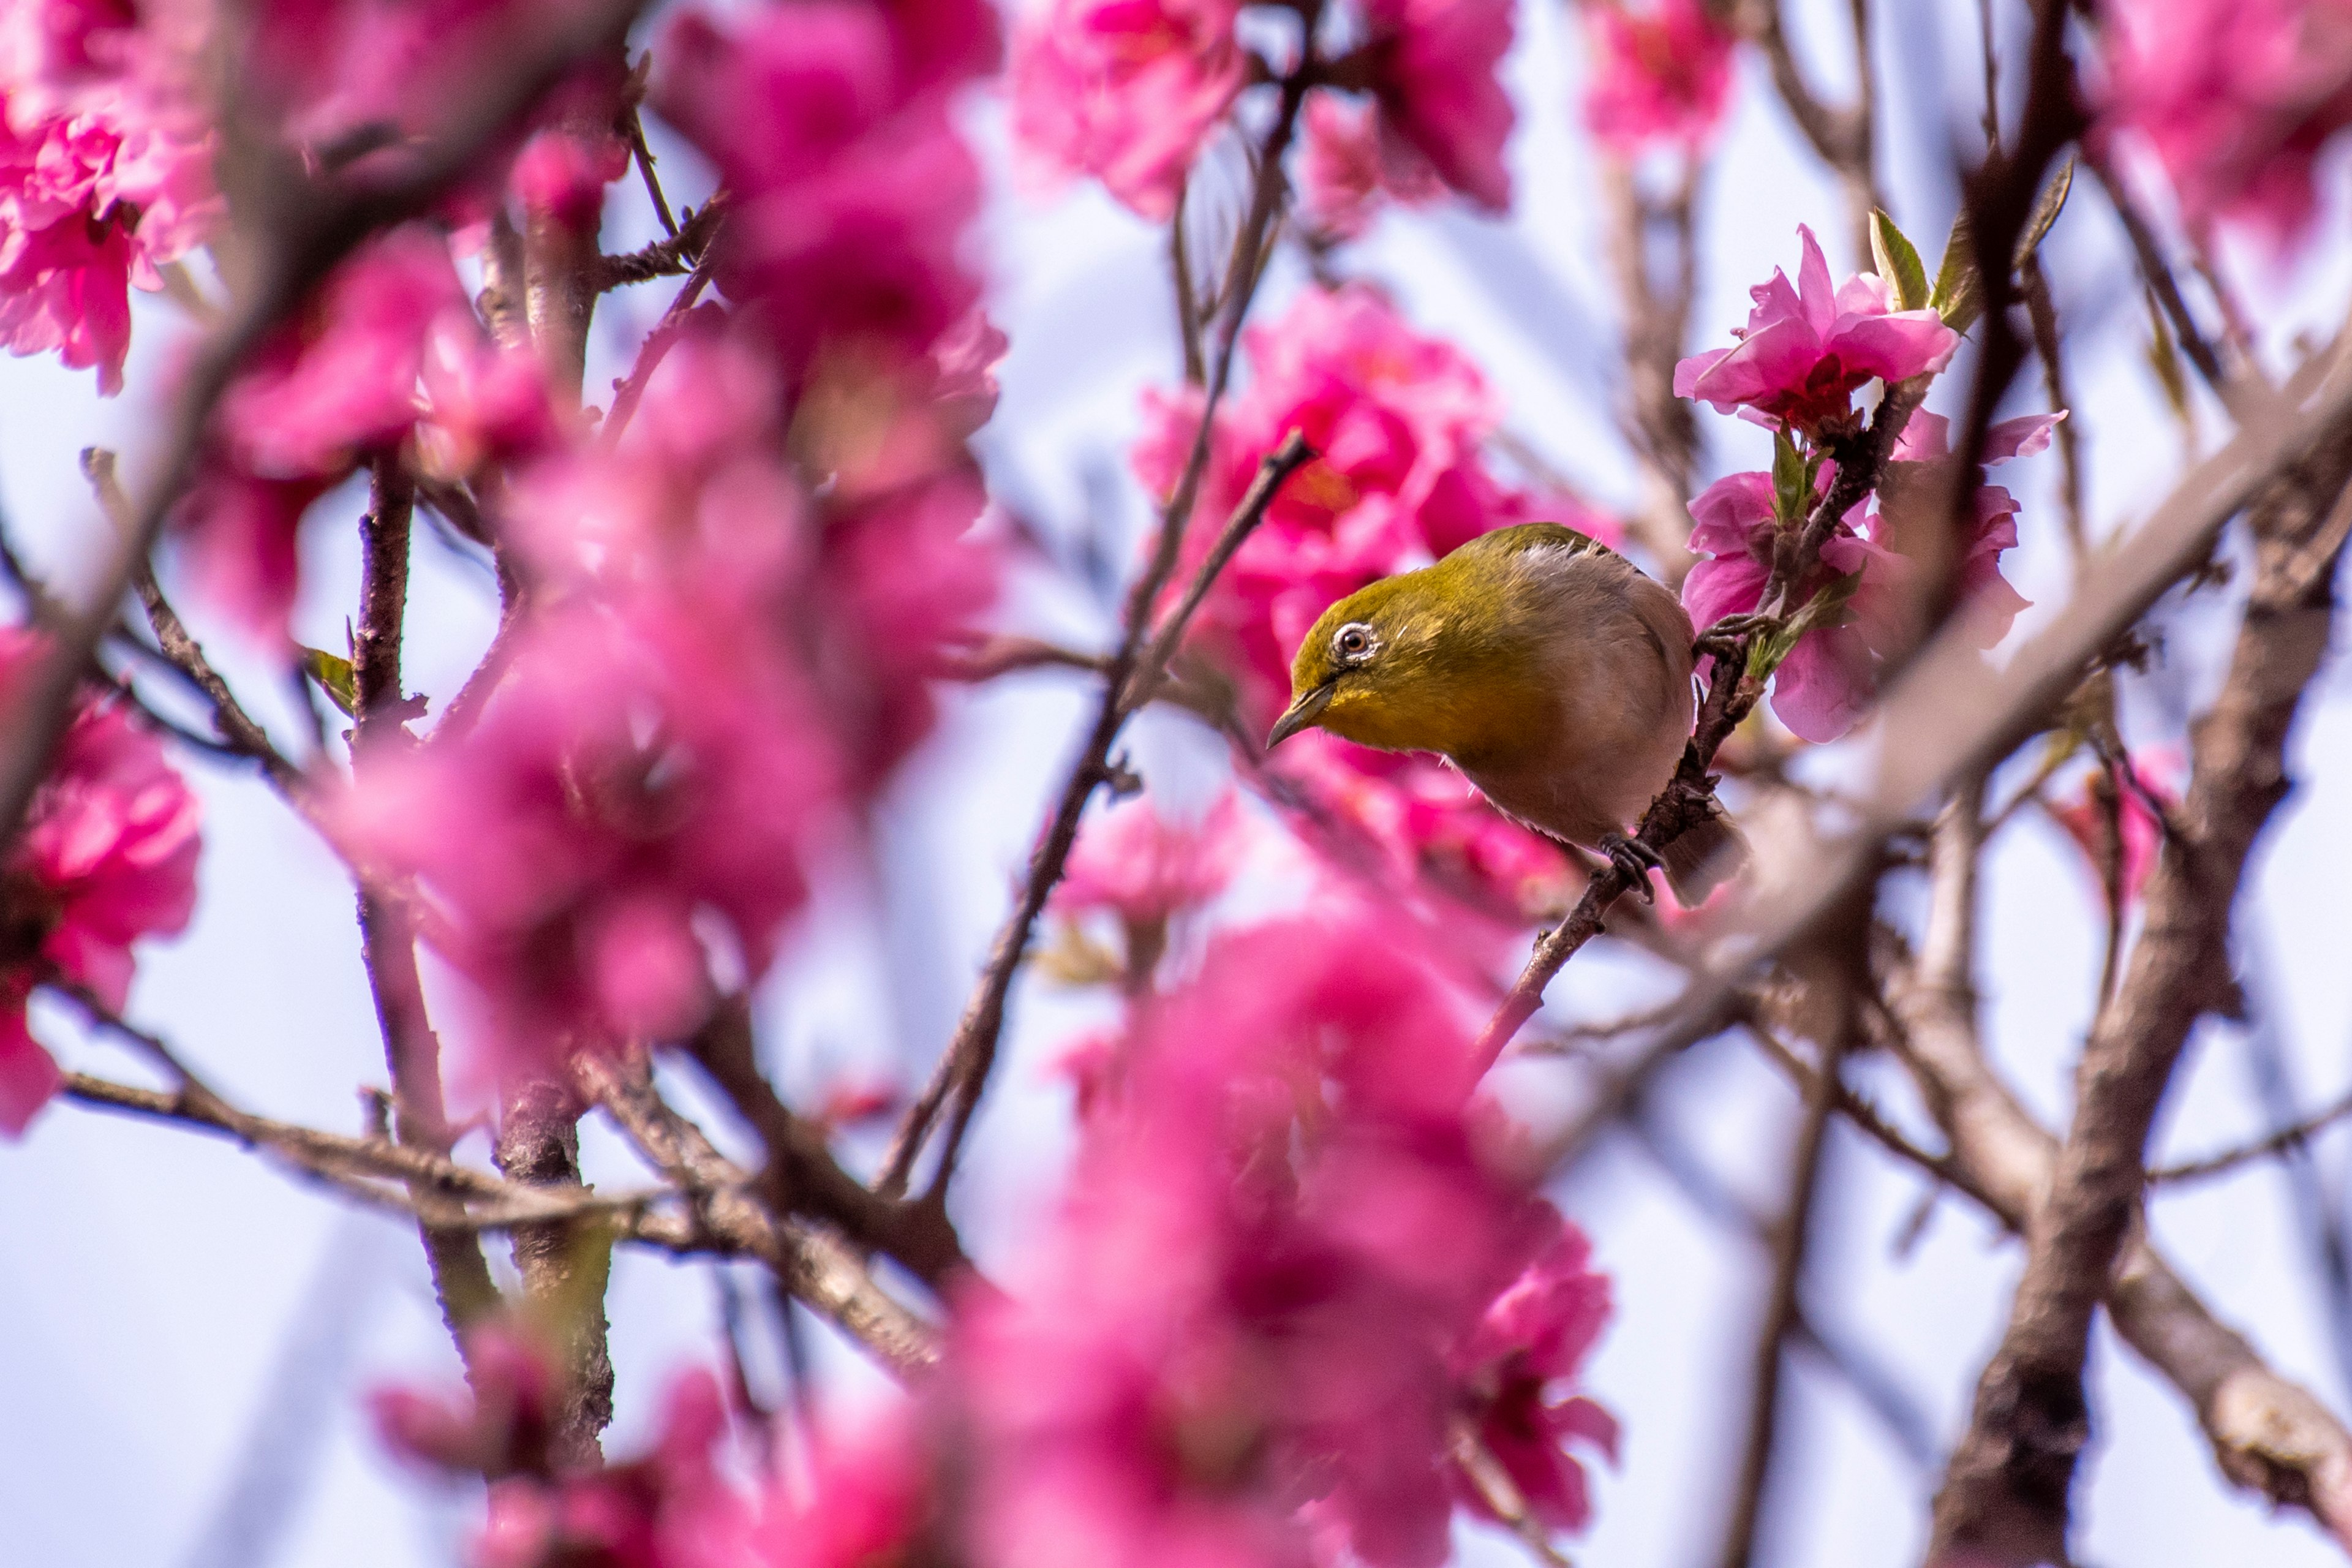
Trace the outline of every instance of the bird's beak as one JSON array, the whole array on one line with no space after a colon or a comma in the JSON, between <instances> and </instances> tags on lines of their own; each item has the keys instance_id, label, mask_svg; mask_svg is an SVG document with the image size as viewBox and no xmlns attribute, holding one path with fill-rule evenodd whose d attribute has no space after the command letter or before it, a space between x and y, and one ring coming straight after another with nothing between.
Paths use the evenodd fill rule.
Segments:
<instances>
[{"instance_id":1,"label":"bird's beak","mask_svg":"<svg viewBox=\"0 0 2352 1568\"><path fill-rule=\"evenodd\" d=\"M1286 739L1302 730L1313 726L1332 700L1335 683L1327 682L1297 698L1273 726L1265 742L1266 750L1270 752Z\"/></svg>"}]
</instances>

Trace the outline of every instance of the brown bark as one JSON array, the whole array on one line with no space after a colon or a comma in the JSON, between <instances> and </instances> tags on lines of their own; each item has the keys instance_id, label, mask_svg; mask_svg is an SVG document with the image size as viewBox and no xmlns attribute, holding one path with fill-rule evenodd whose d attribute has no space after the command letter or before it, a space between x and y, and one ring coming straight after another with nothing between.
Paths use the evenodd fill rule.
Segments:
<instances>
[{"instance_id":1,"label":"brown bark","mask_svg":"<svg viewBox=\"0 0 2352 1568\"><path fill-rule=\"evenodd\" d=\"M2148 1132L2189 1029L2203 1013L2235 1008L2227 946L2231 907L2253 841L2288 790L2284 747L2307 683L2319 666L2333 621L2333 573L2352 513L2339 504L2352 464L2352 426L2339 425L2331 439L2263 489L2249 513L2259 561L2228 678L2213 709L2195 726L2193 783L2147 889L2145 922L2114 1003L2101 1014L2078 1065L2075 1116L2059 1152L2048 1195L2029 1224L2030 1257L2001 1344L1980 1379L1973 1417L1937 1499L1931 1559L1969 1552L2001 1563L2065 1561L2069 1493L2089 1424L2082 1375L2093 1315L2137 1231Z\"/></svg>"}]
</instances>

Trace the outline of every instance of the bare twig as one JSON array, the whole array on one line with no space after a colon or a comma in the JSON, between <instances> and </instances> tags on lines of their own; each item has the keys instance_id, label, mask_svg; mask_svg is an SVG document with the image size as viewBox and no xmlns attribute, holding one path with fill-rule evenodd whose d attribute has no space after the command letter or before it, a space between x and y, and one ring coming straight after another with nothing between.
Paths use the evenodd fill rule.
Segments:
<instances>
[{"instance_id":1,"label":"bare twig","mask_svg":"<svg viewBox=\"0 0 2352 1568\"><path fill-rule=\"evenodd\" d=\"M691 1195L697 1214L714 1234L769 1263L782 1288L835 1324L903 1379L934 1366L940 1354L937 1331L882 1289L857 1252L831 1228L775 1216L753 1196L754 1177L719 1153L698 1127L661 1100L644 1058L632 1055L618 1059L584 1056L574 1066L586 1087L654 1165Z\"/></svg>"},{"instance_id":2,"label":"bare twig","mask_svg":"<svg viewBox=\"0 0 2352 1568\"><path fill-rule=\"evenodd\" d=\"M1104 689L1090 733L1033 854L1020 897L998 934L981 982L931 1079L898 1128L884 1163L877 1190L892 1198L903 1193L935 1121L953 1096L943 1154L927 1199L942 1205L957 1152L992 1066L1011 985L1052 888L1060 879L1087 804L1103 779L1112 747L1139 696L1147 700L1190 619L1222 566L1263 516L1283 479L1305 460L1305 446L1296 436L1261 463L1258 476L1176 611L1154 636L1150 618L1180 559L1182 539L1208 458L1213 421L1230 374L1242 320L1252 299L1257 268L1249 269L1250 284L1230 296L1221 327L1218 355L1188 463L1165 509L1150 563L1128 593L1121 643L1106 671ZM1285 85L1281 113L1270 133L1252 213L1236 241L1237 252L1259 245L1278 204L1282 182L1280 163L1305 93L1305 68Z\"/></svg>"},{"instance_id":3,"label":"bare twig","mask_svg":"<svg viewBox=\"0 0 2352 1568\"><path fill-rule=\"evenodd\" d=\"M413 744L403 722L414 708L403 696L401 668L414 497L396 458L383 458L374 466L369 510L362 521L361 609L352 637L353 769L363 779L376 760ZM362 882L358 896L358 920L364 962L393 1088L393 1131L401 1143L446 1156L451 1141L440 1073L440 1045L426 1011L415 955L415 934L402 899ZM467 1353L468 1328L498 1310L501 1300L477 1239L464 1228L420 1224L420 1235L443 1319L462 1355Z\"/></svg>"},{"instance_id":4,"label":"bare twig","mask_svg":"<svg viewBox=\"0 0 2352 1568\"><path fill-rule=\"evenodd\" d=\"M2206 1180L2302 1147L2317 1133L2352 1116L2352 1093L2348 1093L2324 1110L2262 1138L2197 1159L2150 1169L2147 1179L2152 1184L2182 1184Z\"/></svg>"}]
</instances>

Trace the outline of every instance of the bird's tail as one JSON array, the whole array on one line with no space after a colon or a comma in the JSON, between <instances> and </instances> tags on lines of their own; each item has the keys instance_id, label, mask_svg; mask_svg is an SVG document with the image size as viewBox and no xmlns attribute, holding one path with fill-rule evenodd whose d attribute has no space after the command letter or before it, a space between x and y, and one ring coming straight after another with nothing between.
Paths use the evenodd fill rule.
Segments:
<instances>
[{"instance_id":1,"label":"bird's tail","mask_svg":"<svg viewBox=\"0 0 2352 1568\"><path fill-rule=\"evenodd\" d=\"M1678 901L1685 908L1696 908L1721 884L1738 872L1748 858L1749 849L1743 834L1727 816L1717 816L1686 828L1662 848L1668 883Z\"/></svg>"}]
</instances>

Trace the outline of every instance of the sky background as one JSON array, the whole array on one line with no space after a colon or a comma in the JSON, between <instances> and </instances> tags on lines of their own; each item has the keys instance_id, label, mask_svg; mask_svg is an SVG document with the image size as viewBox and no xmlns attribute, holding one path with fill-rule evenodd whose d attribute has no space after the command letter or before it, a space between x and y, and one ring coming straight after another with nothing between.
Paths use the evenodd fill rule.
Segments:
<instances>
[{"instance_id":1,"label":"sky background","mask_svg":"<svg viewBox=\"0 0 2352 1568\"><path fill-rule=\"evenodd\" d=\"M359 1399L388 1380L452 1384L457 1373L410 1225L349 1208L226 1142L60 1104L0 1157L0 1503L11 1562L48 1568L427 1565L455 1560L478 1500L400 1468L375 1445ZM1771 1211L1793 1127L1794 1100L1749 1046L1729 1038L1697 1048L1661 1076L1644 1114L1668 1161L1617 1132L1555 1189L1615 1280L1617 1309L1589 1381L1626 1426L1622 1466L1597 1476L1597 1522L1572 1552L1580 1563L1649 1568L1713 1561L1731 1487L1766 1258L1690 1190ZM789 1092L869 1066L917 1079L948 1032L1069 748L1087 693L1073 678L1041 673L950 695L940 729L893 789L866 859L835 867L763 1005L764 1046ZM1875 1568L1916 1562L1939 1466L2004 1317L2020 1255L1958 1199L1938 1206L1915 1248L1896 1255L1922 1182L1839 1129L1805 1310L1877 1377L1895 1420L1801 1357L1765 1528L1764 1562ZM1604 505L1631 502L1635 483L1614 415L1615 321L1587 150L1573 122L1579 39L1559 0L1528 0L1506 76L1519 107L1514 214L1496 222L1454 208L1388 216L1342 266L1391 289L1415 324L1457 341L1505 395L1508 427ZM1012 350L982 452L994 489L1064 561L1127 562L1146 504L1124 468L1141 390L1178 373L1161 237L1087 186L1044 200L1013 190L996 104L971 115L998 185L979 240ZM207 806L203 905L186 938L148 947L131 1007L249 1110L351 1131L361 1127L356 1089L384 1075L343 875L274 797L240 773L188 762ZM2242 909L2241 973L2307 1110L2352 1079L2352 989L2339 894L2352 841L2352 710L2341 660L2330 660L2294 743L2297 789L2259 848ZM2340 1560L2309 1525L2227 1489L2186 1406L2101 1330L2094 1352L2100 1435L2077 1498L2083 1561L2101 1565L2314 1564ZM2028 810L1989 857L1980 980L1992 1049L2030 1105L2055 1122L2086 1020L2101 923L2090 877L2067 841ZM2102 533L2142 517L2191 455L2140 353L2147 331L2118 227L2084 181L2045 248L2079 391L2090 518ZM2352 1402L2288 1183L2268 1164L2155 1200L2155 1237L2216 1311L2339 1412ZM1704 192L1695 349L1727 342L1752 284L1797 259L1796 224L1811 223L1843 276L1848 216L1750 59ZM1105 1005L1031 979L1016 992L1009 1059L977 1127L959 1212L984 1266L1012 1265L1055 1190L1070 1129L1054 1057ZM1883 179L1899 221L1932 258L1952 211L1951 149L1974 134L1978 63L1972 7L1877 0ZM48 361L0 360L0 503L36 562L68 577L97 527L75 463L85 444L142 450L154 410L135 393L110 404ZM719 1309L710 1265L622 1251L608 1298L620 1408L606 1449L628 1455L654 1423L668 1373L709 1353ZM2249 1027L2208 1023L2176 1080L2158 1142L2171 1159L2266 1131ZM420 537L409 646L410 685L446 701L489 636L496 598L481 570ZM2161 609L2165 665L2125 690L2127 739L2169 741L2211 687L2235 617L2229 592ZM2331 331L2352 275L2339 202L2321 255L2291 272L2233 257L2278 355L2303 331ZM2068 572L2045 456L2004 471L2026 508L2010 575L2033 601L2010 647L2063 605ZM1112 615L1105 584L1036 563L1022 571L999 615L1003 625L1099 645ZM1221 747L1185 719L1144 718L1133 749L1157 794L1204 801L1224 776ZM1607 1017L1661 994L1657 970L1607 946L1584 954L1552 989L1560 1016ZM297 634L338 647L357 578L346 522L313 527ZM1852 80L1842 4L1800 5L1797 43L1825 98ZM614 297L600 319L592 401L668 296L661 287ZM251 701L296 733L274 676L180 597ZM1764 462L1762 432L1702 411L1709 476ZM138 1066L44 1014L36 1024L72 1065L135 1079ZM151 384L184 324L142 306L131 384ZM642 1181L626 1150L593 1120L583 1144L591 1180ZM877 1396L877 1378L837 1344L820 1355L828 1390L845 1402ZM1539 1110L1565 1068L1533 1061L1507 1070L1505 1097ZM1926 1126L1886 1064L1859 1063L1862 1080L1915 1128ZM614 201L609 249L650 237L632 185ZM1284 868L1274 855L1233 896L1241 905L1276 895ZM1511 1563L1514 1545L1465 1531L1465 1562ZM709 183L675 150L664 163L675 201ZM1816 760L1827 775L1868 765L1867 737ZM1269 279L1261 318L1301 285L1287 260ZM2318 1165L2340 1194L2346 1140L2324 1139ZM754 1376L773 1377L772 1336L757 1335ZM2200 405L2199 441L2227 435L2218 409ZM2009 413L2040 408L2038 384L2021 387Z\"/></svg>"}]
</instances>

